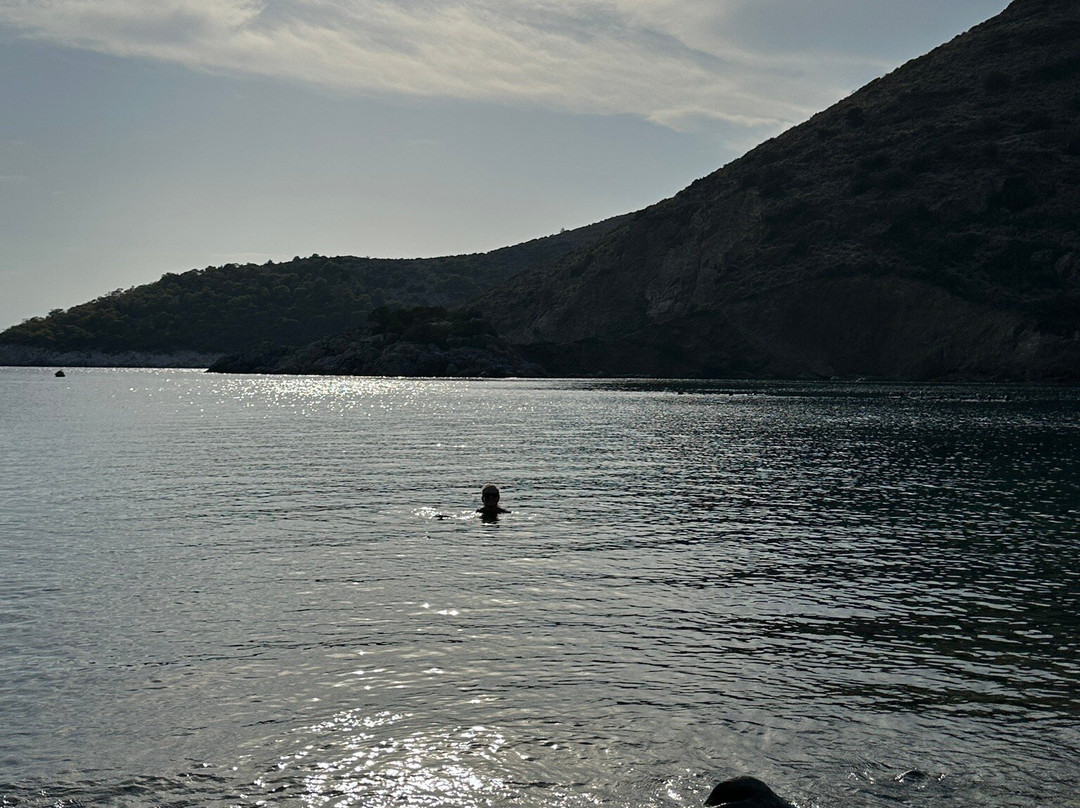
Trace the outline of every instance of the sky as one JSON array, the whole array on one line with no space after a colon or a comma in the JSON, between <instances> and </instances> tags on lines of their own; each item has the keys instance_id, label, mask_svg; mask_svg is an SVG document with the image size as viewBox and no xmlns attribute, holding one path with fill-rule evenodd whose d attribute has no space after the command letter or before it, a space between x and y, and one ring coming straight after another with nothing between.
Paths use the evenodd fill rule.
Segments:
<instances>
[{"instance_id":1,"label":"sky","mask_svg":"<svg viewBox=\"0 0 1080 808\"><path fill-rule=\"evenodd\" d=\"M1002 11L1008 0L0 0L0 328L176 272L229 263L279 261L312 254L410 257L481 252L599 221L661 200L894 68Z\"/></svg>"}]
</instances>

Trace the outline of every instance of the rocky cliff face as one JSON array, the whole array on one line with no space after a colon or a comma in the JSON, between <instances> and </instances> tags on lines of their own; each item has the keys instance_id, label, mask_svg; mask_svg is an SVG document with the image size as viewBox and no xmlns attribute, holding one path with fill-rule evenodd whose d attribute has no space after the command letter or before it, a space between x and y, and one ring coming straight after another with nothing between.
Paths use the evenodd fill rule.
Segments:
<instances>
[{"instance_id":1,"label":"rocky cliff face","mask_svg":"<svg viewBox=\"0 0 1080 808\"><path fill-rule=\"evenodd\" d=\"M890 74L661 203L640 212L598 244L562 261L556 270L522 276L491 299L486 311L504 336L528 349L554 373L604 372L662 375L870 376L891 378L1080 379L1080 20L1080 4L1072 0L1017 0L1001 15Z\"/></svg>"}]
</instances>

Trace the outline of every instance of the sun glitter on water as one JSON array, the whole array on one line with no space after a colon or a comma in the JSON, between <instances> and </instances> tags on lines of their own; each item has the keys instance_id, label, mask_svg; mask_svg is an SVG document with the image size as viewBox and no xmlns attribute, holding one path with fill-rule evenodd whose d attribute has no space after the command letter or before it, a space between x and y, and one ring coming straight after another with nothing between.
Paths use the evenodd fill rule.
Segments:
<instances>
[{"instance_id":1,"label":"sun glitter on water","mask_svg":"<svg viewBox=\"0 0 1080 808\"><path fill-rule=\"evenodd\" d=\"M445 732L429 733L405 730L410 714L382 712L370 716L351 709L306 729L316 740L278 762L279 773L301 786L299 797L306 806L341 806L362 805L374 808L404 804L430 806L473 806L511 797L512 792L504 777L496 773L507 742L504 734L484 726L460 727ZM271 786L269 777L260 785Z\"/></svg>"}]
</instances>

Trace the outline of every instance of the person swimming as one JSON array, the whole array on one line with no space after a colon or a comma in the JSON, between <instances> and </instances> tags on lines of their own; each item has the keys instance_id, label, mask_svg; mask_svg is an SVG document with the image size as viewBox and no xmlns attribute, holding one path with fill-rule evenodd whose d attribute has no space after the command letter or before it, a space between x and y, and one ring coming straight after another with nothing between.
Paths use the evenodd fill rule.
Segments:
<instances>
[{"instance_id":1,"label":"person swimming","mask_svg":"<svg viewBox=\"0 0 1080 808\"><path fill-rule=\"evenodd\" d=\"M475 511L486 521L494 521L502 514L510 513L509 509L504 509L499 505L500 495L498 487L493 484L488 484L483 487L481 494L482 506Z\"/></svg>"}]
</instances>

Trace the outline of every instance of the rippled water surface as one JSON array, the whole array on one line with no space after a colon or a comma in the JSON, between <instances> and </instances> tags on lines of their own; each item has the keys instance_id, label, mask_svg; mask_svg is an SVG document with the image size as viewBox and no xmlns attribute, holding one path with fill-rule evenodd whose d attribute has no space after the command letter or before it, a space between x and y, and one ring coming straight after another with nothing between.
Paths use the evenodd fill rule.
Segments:
<instances>
[{"instance_id":1,"label":"rippled water surface","mask_svg":"<svg viewBox=\"0 0 1080 808\"><path fill-rule=\"evenodd\" d=\"M694 806L717 778L757 774L800 806L1080 806L1080 391L1049 388L547 381L472 381L214 376L188 371L74 370L61 380L45 369L2 369L0 384L0 805L41 806ZM497 482L510 513L490 525L475 517L479 488Z\"/></svg>"}]
</instances>

